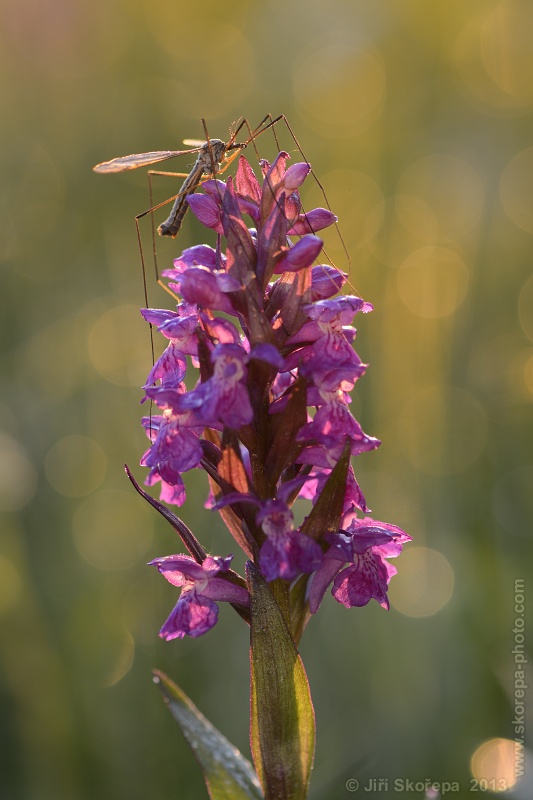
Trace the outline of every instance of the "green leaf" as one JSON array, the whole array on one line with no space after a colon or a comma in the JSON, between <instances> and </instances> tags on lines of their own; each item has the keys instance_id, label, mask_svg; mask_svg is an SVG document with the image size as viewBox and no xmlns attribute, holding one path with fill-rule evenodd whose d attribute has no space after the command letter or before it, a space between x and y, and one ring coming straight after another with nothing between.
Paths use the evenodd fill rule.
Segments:
<instances>
[{"instance_id":1,"label":"green leaf","mask_svg":"<svg viewBox=\"0 0 533 800\"><path fill-rule=\"evenodd\" d=\"M246 565L251 601L251 745L255 766L267 800L306 800L315 746L315 719L307 677L302 662L274 596L257 568L250 562Z\"/></svg>"},{"instance_id":2,"label":"green leaf","mask_svg":"<svg viewBox=\"0 0 533 800\"><path fill-rule=\"evenodd\" d=\"M309 611L309 604L306 599L307 587L310 576L309 574L302 574L294 583L290 589L290 596L291 632L296 645L299 643L311 615Z\"/></svg>"},{"instance_id":3,"label":"green leaf","mask_svg":"<svg viewBox=\"0 0 533 800\"><path fill-rule=\"evenodd\" d=\"M301 531L315 540L320 540L328 533L334 533L339 529L345 496L348 470L350 463L350 450L349 441L346 440L342 455L329 476L312 510L301 526Z\"/></svg>"},{"instance_id":4,"label":"green leaf","mask_svg":"<svg viewBox=\"0 0 533 800\"><path fill-rule=\"evenodd\" d=\"M293 464L303 447L303 443L297 442L296 437L299 431L307 421L307 396L306 391L307 381L303 378L299 378L291 385L287 406L281 414L272 415L276 417L273 426L275 431L272 444L267 457L264 469L274 490L282 471L288 466Z\"/></svg>"},{"instance_id":5,"label":"green leaf","mask_svg":"<svg viewBox=\"0 0 533 800\"><path fill-rule=\"evenodd\" d=\"M158 670L153 670L154 681L162 693L164 700L190 746L202 769L209 795L212 800L263 800L260 786L251 764L202 714L178 686L163 673Z\"/></svg>"}]
</instances>

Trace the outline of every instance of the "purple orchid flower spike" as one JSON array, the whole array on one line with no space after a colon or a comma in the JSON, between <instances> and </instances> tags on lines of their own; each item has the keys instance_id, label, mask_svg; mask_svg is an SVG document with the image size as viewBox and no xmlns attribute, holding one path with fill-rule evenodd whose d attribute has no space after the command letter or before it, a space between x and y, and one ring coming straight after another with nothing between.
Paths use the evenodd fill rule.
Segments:
<instances>
[{"instance_id":1,"label":"purple orchid flower spike","mask_svg":"<svg viewBox=\"0 0 533 800\"><path fill-rule=\"evenodd\" d=\"M142 489L127 469L134 487L174 528L188 554L169 555L149 562L181 593L159 633L165 641L203 635L217 623L220 602L227 602L250 627L250 743L257 774L221 737L174 686L158 674L169 706L203 764L210 795L306 799L313 760L315 721L308 681L297 647L311 614L316 614L329 586L336 601L348 608L366 606L372 599L388 610L388 584L397 569L389 563L411 538L398 527L370 518L366 500L356 478L350 459L379 446L379 440L366 434L350 410L351 392L368 367L355 351L354 315L373 310L361 297L339 294L348 276L330 263L317 232L338 222L329 207L304 211L299 192L312 168L305 159L290 166L288 152L280 151L272 163L261 160L259 181L247 160L241 156L235 176L223 180L222 162L230 163L229 151L243 149L255 139L254 133L244 145L236 142L244 120L227 142L211 139L195 149L199 157L181 193L199 221L216 235L215 246L197 245L187 248L163 274L178 297L177 310L143 309L143 317L166 337L166 348L152 367L144 388L151 412L142 420L150 443L140 462L148 468L147 485L161 484L161 501L179 506L186 500L184 474L196 468L209 478L207 507L217 511L246 558L245 579L229 568L233 557L208 556L200 538L168 508ZM149 153L98 165L107 171L157 162L162 153ZM299 526L291 507L307 500L307 515ZM272 128L277 121L266 118L255 133Z\"/></svg>"},{"instance_id":2,"label":"purple orchid flower spike","mask_svg":"<svg viewBox=\"0 0 533 800\"><path fill-rule=\"evenodd\" d=\"M204 469L211 477L209 506L219 511L236 541L255 562L264 580L295 583L303 576L313 614L331 582L336 599L348 607L365 605L371 598L388 608L387 585L395 570L386 560L398 554L409 537L394 526L355 516L369 510L349 459L380 446L379 440L366 434L350 411L350 392L367 368L353 348L356 333L352 320L357 313L368 313L373 307L358 296L336 295L348 277L331 264L317 264L323 244L316 232L336 222L336 216L326 208L302 212L299 190L311 169L306 161L288 165L289 155L282 150L272 163L262 161L262 184L242 156L234 179L211 178L188 201L199 220L218 234L216 249L202 244L186 249L165 274L182 299L176 311L144 310L143 314L170 342L150 373L145 395L162 410L144 423L152 443L141 462L149 468L148 485L161 481L161 499L179 505L186 499L182 474L194 468ZM312 501L312 509L300 528L295 526L291 505L298 493ZM213 606L191 604L208 628L213 623ZM183 384L188 361L201 368L197 385ZM304 620L304 590L296 616Z\"/></svg>"},{"instance_id":3,"label":"purple orchid flower spike","mask_svg":"<svg viewBox=\"0 0 533 800\"><path fill-rule=\"evenodd\" d=\"M201 636L213 627L218 619L218 609L217 602L224 601L247 607L249 603L249 595L247 589L219 576L228 572L233 555L225 558L208 556L200 565L189 555L173 555L152 560L149 564L157 567L160 573L172 584L182 589L179 599L160 631L160 637L168 641L177 638L182 638L186 635L193 637Z\"/></svg>"}]
</instances>

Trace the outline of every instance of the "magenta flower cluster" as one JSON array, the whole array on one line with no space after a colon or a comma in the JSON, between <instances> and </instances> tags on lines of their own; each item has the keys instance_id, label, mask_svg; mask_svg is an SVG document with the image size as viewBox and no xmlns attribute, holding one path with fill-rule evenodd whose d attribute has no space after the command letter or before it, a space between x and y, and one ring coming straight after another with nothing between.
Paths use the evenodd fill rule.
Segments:
<instances>
[{"instance_id":1,"label":"magenta flower cluster","mask_svg":"<svg viewBox=\"0 0 533 800\"><path fill-rule=\"evenodd\" d=\"M262 161L262 185L243 156L234 179L205 181L202 193L187 198L196 218L217 233L217 249L202 244L185 250L164 275L180 300L176 310L146 309L141 313L169 342L148 376L144 392L160 412L142 420L151 443L140 463L149 468L146 485L161 484L161 501L180 506L186 497L182 474L197 467L206 471L210 481L209 507L219 511L235 539L268 582L306 580L305 604L315 614L330 583L335 599L347 607L365 606L372 598L388 609L387 586L396 570L387 560L398 555L409 536L398 527L369 518L366 504L349 459L377 447L380 441L366 434L349 410L351 389L367 368L353 348L355 314L371 312L372 306L358 297L338 294L347 277L332 265L316 264L323 242L315 233L337 221L332 212L321 207L303 214L298 190L311 169L306 162L287 167L288 153L281 152L272 165ZM180 599L159 633L165 639L202 635L217 622L219 600L232 603L245 617L249 599L245 581L230 569L231 559L206 555L190 530L184 541L191 555L173 555L151 561L171 584L181 587ZM296 527L291 507L297 496L313 500L313 509L300 527ZM340 506L333 530L321 495ZM194 377L188 371L192 366L199 374L193 389ZM253 227L247 225L242 216L250 217Z\"/></svg>"}]
</instances>

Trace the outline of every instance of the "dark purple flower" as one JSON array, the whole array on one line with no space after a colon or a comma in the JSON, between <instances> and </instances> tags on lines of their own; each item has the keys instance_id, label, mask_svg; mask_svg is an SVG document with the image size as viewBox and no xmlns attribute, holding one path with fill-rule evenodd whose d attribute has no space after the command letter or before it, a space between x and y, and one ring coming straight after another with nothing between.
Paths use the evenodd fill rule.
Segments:
<instances>
[{"instance_id":1,"label":"dark purple flower","mask_svg":"<svg viewBox=\"0 0 533 800\"><path fill-rule=\"evenodd\" d=\"M387 587L391 577L397 571L385 559L395 557L400 554L403 544L412 538L396 526L366 517L362 519L354 518L346 530L326 536L331 545L329 549L324 555L322 565L312 577L309 589L309 606L311 613L316 613L329 584L334 580L332 593L336 600L347 607L364 606L373 598L383 607L389 609ZM351 564L343 569L345 563Z\"/></svg>"},{"instance_id":2,"label":"dark purple flower","mask_svg":"<svg viewBox=\"0 0 533 800\"><path fill-rule=\"evenodd\" d=\"M145 320L156 326L159 330L170 342L166 349L154 365L148 376L145 386L150 386L159 381L162 385L176 386L184 379L187 363L185 356L189 355L193 356L197 355L198 341L197 335L198 319L197 314L190 314L190 308L184 304L176 313L165 309L141 309L141 313Z\"/></svg>"},{"instance_id":3,"label":"dark purple flower","mask_svg":"<svg viewBox=\"0 0 533 800\"><path fill-rule=\"evenodd\" d=\"M292 512L285 502L292 491L299 488L305 479L299 478L280 486L276 499L261 500L252 494L232 493L219 500L215 507L219 509L233 503L251 503L259 507L255 520L267 537L261 546L259 554L259 567L265 579L270 582L277 579L292 580L300 574L313 572L320 566L322 559L322 550L318 543L302 532L294 529L294 520Z\"/></svg>"},{"instance_id":4,"label":"dark purple flower","mask_svg":"<svg viewBox=\"0 0 533 800\"><path fill-rule=\"evenodd\" d=\"M230 428L237 429L251 422L253 418L253 412L246 384L247 369L246 364L249 357L244 348L236 344L218 344L210 355L214 368L213 376L185 396L182 408L194 409L205 425L211 425L220 422Z\"/></svg>"},{"instance_id":5,"label":"dark purple flower","mask_svg":"<svg viewBox=\"0 0 533 800\"><path fill-rule=\"evenodd\" d=\"M224 264L224 257L213 248L205 244L193 246L184 250L179 258L174 259L174 269L162 271L162 275L166 277L175 278L177 274L188 268L196 266L203 266L213 270L223 268Z\"/></svg>"},{"instance_id":6,"label":"dark purple flower","mask_svg":"<svg viewBox=\"0 0 533 800\"><path fill-rule=\"evenodd\" d=\"M156 361L147 378L145 388L154 385L159 380L163 386L178 386L186 375L187 361L178 343L171 342Z\"/></svg>"},{"instance_id":7,"label":"dark purple flower","mask_svg":"<svg viewBox=\"0 0 533 800\"><path fill-rule=\"evenodd\" d=\"M353 512L357 509L365 513L369 512L364 495L355 477L353 468L350 464L348 471L346 490L343 507L343 516ZM320 495L325 484L331 473L331 469L327 469L316 467L311 472L308 479L299 493L299 497L312 500L314 504Z\"/></svg>"},{"instance_id":8,"label":"dark purple flower","mask_svg":"<svg viewBox=\"0 0 533 800\"><path fill-rule=\"evenodd\" d=\"M255 560L266 581L296 581L302 575L311 575L308 581L310 609L315 613L329 584L336 599L347 607L366 605L372 597L388 608L387 585L395 570L388 562L410 538L394 526L356 516L369 510L348 458L377 447L381 442L365 433L350 411L350 392L367 368L353 348L356 332L352 324L355 313L372 311L372 305L355 296L337 296L348 276L330 264L318 264L323 242L315 233L337 221L330 209L316 208L304 214L298 190L311 170L307 161L288 166L288 153L281 151L272 164L262 161L262 184L242 156L234 179L211 178L203 183L203 192L187 198L197 218L218 234L216 248L203 245L187 248L164 275L182 299L176 312L152 309L142 313L170 342L150 373L145 395L164 412L144 421L151 443L141 462L150 469L147 484L161 483L161 499L179 505L186 499L182 473L200 466L210 475L210 507L220 511L228 528L247 556ZM182 587L182 597L160 633L166 639L200 635L216 623L219 599L247 605L249 595L232 572L225 581L218 573L229 568L229 560L206 558L201 567L190 556L173 556L152 562L174 584ZM311 499L314 505L301 529L295 528L291 505L297 494ZM201 374L195 386L183 384L189 358ZM302 622L303 606L293 616ZM203 551L192 553L201 561Z\"/></svg>"},{"instance_id":9,"label":"dark purple flower","mask_svg":"<svg viewBox=\"0 0 533 800\"><path fill-rule=\"evenodd\" d=\"M292 247L288 248L277 262L274 272L280 274L287 271L292 272L298 271L307 267L311 266L314 261L322 249L323 243L319 237L309 234L301 239Z\"/></svg>"},{"instance_id":10,"label":"dark purple flower","mask_svg":"<svg viewBox=\"0 0 533 800\"><path fill-rule=\"evenodd\" d=\"M287 191L291 192L300 187L311 170L311 166L306 162L299 162L290 166L286 171L282 179L283 187Z\"/></svg>"},{"instance_id":11,"label":"dark purple flower","mask_svg":"<svg viewBox=\"0 0 533 800\"><path fill-rule=\"evenodd\" d=\"M206 267L198 266L183 271L179 283L168 284L172 290L178 290L187 302L212 310L218 310L232 315L237 314L223 288L224 284L219 281L219 276Z\"/></svg>"},{"instance_id":12,"label":"dark purple flower","mask_svg":"<svg viewBox=\"0 0 533 800\"><path fill-rule=\"evenodd\" d=\"M226 184L219 180L213 179L203 182L202 189L222 208L222 204L226 189ZM259 216L258 204L237 193L237 201L240 212L249 216L257 223ZM244 158L241 162L247 163ZM236 180L237 183L237 175Z\"/></svg>"},{"instance_id":13,"label":"dark purple flower","mask_svg":"<svg viewBox=\"0 0 533 800\"><path fill-rule=\"evenodd\" d=\"M200 566L190 555L173 555L152 560L149 565L156 566L160 573L172 584L183 589L176 605L160 631L160 637L168 641L177 638L182 638L186 635L193 637L201 636L216 624L218 617L217 601L225 601L247 607L249 603L249 595L246 589L218 575L228 571L233 555L225 558L208 556Z\"/></svg>"},{"instance_id":14,"label":"dark purple flower","mask_svg":"<svg viewBox=\"0 0 533 800\"><path fill-rule=\"evenodd\" d=\"M324 397L324 402L317 411L312 421L301 428L297 438L300 442L312 440L323 446L324 450L332 450L337 452L339 444L349 438L352 455L357 455L362 452L373 449L377 446L377 440L366 435L359 424L351 414L343 399L341 390L336 392L320 392Z\"/></svg>"},{"instance_id":15,"label":"dark purple flower","mask_svg":"<svg viewBox=\"0 0 533 800\"><path fill-rule=\"evenodd\" d=\"M318 300L327 299L338 293L348 278L347 274L330 265L323 264L312 267L312 280L309 301L314 302Z\"/></svg>"},{"instance_id":16,"label":"dark purple flower","mask_svg":"<svg viewBox=\"0 0 533 800\"><path fill-rule=\"evenodd\" d=\"M187 202L195 215L202 224L220 234L223 234L221 206L214 198L207 194L190 194L187 198Z\"/></svg>"},{"instance_id":17,"label":"dark purple flower","mask_svg":"<svg viewBox=\"0 0 533 800\"><path fill-rule=\"evenodd\" d=\"M322 551L320 546L307 535L294 528L292 512L281 499L263 501L255 521L261 526L267 537L261 548L259 556L259 564L262 574L268 582L279 578L286 580L293 580L298 574L314 572L320 566L322 559Z\"/></svg>"},{"instance_id":18,"label":"dark purple flower","mask_svg":"<svg viewBox=\"0 0 533 800\"><path fill-rule=\"evenodd\" d=\"M329 210L321 208L317 208L303 214L299 214L298 218L294 222L288 233L295 235L314 234L318 231L323 229L337 222L338 218Z\"/></svg>"},{"instance_id":19,"label":"dark purple flower","mask_svg":"<svg viewBox=\"0 0 533 800\"><path fill-rule=\"evenodd\" d=\"M203 427L191 410L180 413L173 410L173 406L179 406L179 398L184 396L183 391L161 387L147 388L147 396L152 397L156 403L165 409L165 414L143 418L143 424L152 443L141 459L141 465L149 467L151 471L145 481L145 485L152 485L158 481L162 481L161 499L179 505L185 501L185 493L181 473L198 466L204 454L198 437Z\"/></svg>"},{"instance_id":20,"label":"dark purple flower","mask_svg":"<svg viewBox=\"0 0 533 800\"><path fill-rule=\"evenodd\" d=\"M296 348L286 359L285 368L290 370L298 366L304 375L311 378L316 385L327 391L336 390L344 380L352 386L364 372L366 368L351 346L351 342L355 336L355 329L346 324L358 311L369 312L373 307L359 298L346 296L333 299L323 300L305 306L304 310L311 319L302 326L299 331L288 340L287 344Z\"/></svg>"},{"instance_id":21,"label":"dark purple flower","mask_svg":"<svg viewBox=\"0 0 533 800\"><path fill-rule=\"evenodd\" d=\"M157 469L152 469L146 478L144 482L146 486L153 486L160 482L160 500L171 505L182 506L186 500L186 490L185 485L180 475L174 476L173 483L169 483L162 478Z\"/></svg>"},{"instance_id":22,"label":"dark purple flower","mask_svg":"<svg viewBox=\"0 0 533 800\"><path fill-rule=\"evenodd\" d=\"M238 195L252 202L258 206L261 198L261 187L252 169L245 158L241 155L239 162L235 180L235 185Z\"/></svg>"}]
</instances>

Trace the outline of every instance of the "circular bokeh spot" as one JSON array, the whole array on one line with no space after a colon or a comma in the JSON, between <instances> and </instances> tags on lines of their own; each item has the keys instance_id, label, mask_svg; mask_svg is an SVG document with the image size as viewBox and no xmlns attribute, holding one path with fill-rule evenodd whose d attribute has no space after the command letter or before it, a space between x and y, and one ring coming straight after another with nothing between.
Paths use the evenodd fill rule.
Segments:
<instances>
[{"instance_id":1,"label":"circular bokeh spot","mask_svg":"<svg viewBox=\"0 0 533 800\"><path fill-rule=\"evenodd\" d=\"M151 515L137 497L125 492L114 490L104 490L93 495L82 503L74 515L72 526L73 538L79 553L90 565L103 570L117 570L126 569L139 562L149 548L153 534Z\"/></svg>"},{"instance_id":2,"label":"circular bokeh spot","mask_svg":"<svg viewBox=\"0 0 533 800\"><path fill-rule=\"evenodd\" d=\"M434 246L427 246L412 252L399 267L397 278L398 291L402 300L411 311L424 318L436 318L448 316L454 312L466 297L469 281L469 270L457 252L449 248Z\"/></svg>"},{"instance_id":3,"label":"circular bokeh spot","mask_svg":"<svg viewBox=\"0 0 533 800\"><path fill-rule=\"evenodd\" d=\"M28 457L24 448L14 439L8 435L0 432L0 511L9 512L19 510L28 504L34 496L37 486L37 472Z\"/></svg>"},{"instance_id":4,"label":"circular bokeh spot","mask_svg":"<svg viewBox=\"0 0 533 800\"><path fill-rule=\"evenodd\" d=\"M500 184L500 196L503 207L507 215L516 225L529 233L533 233L533 145L523 150L512 159L505 168L502 174Z\"/></svg>"},{"instance_id":5,"label":"circular bokeh spot","mask_svg":"<svg viewBox=\"0 0 533 800\"><path fill-rule=\"evenodd\" d=\"M138 386L143 384L149 369L150 336L148 326L141 321L138 306L124 304L105 311L96 321L89 332L88 345L91 362L97 371L111 383L122 386Z\"/></svg>"},{"instance_id":6,"label":"circular bokeh spot","mask_svg":"<svg viewBox=\"0 0 533 800\"><path fill-rule=\"evenodd\" d=\"M533 342L533 274L523 285L519 295L518 308L519 320L522 328L526 336Z\"/></svg>"},{"instance_id":7,"label":"circular bokeh spot","mask_svg":"<svg viewBox=\"0 0 533 800\"><path fill-rule=\"evenodd\" d=\"M446 605L452 596L454 584L454 572L448 560L438 551L424 547L412 547L408 546L402 553L397 564L398 572L392 579L390 586L389 595L392 606L406 616L415 617L425 617L434 615Z\"/></svg>"},{"instance_id":8,"label":"circular bokeh spot","mask_svg":"<svg viewBox=\"0 0 533 800\"><path fill-rule=\"evenodd\" d=\"M501 476L493 489L492 498L492 503L494 514L497 520L507 533L518 536L531 536L531 521L533 517L533 464L525 464L516 467Z\"/></svg>"},{"instance_id":9,"label":"circular bokeh spot","mask_svg":"<svg viewBox=\"0 0 533 800\"><path fill-rule=\"evenodd\" d=\"M428 241L427 225L428 215L433 222L430 226L431 240L454 239L462 235L472 227L480 216L483 200L483 185L478 175L471 165L464 159L445 154L432 154L416 161L405 170L399 181L398 194L418 199L418 211L414 213L413 206L404 208L402 221L417 235Z\"/></svg>"},{"instance_id":10,"label":"circular bokeh spot","mask_svg":"<svg viewBox=\"0 0 533 800\"><path fill-rule=\"evenodd\" d=\"M533 74L533 9L530 3L522 0L505 0L495 6L489 14L481 27L480 44L481 57L487 73L498 87L519 106L526 108L533 104L533 82L531 78Z\"/></svg>"},{"instance_id":11,"label":"circular bokeh spot","mask_svg":"<svg viewBox=\"0 0 533 800\"><path fill-rule=\"evenodd\" d=\"M63 438L54 444L50 449L45 460L45 470L49 483L61 494L72 497L79 497L91 494L101 483L105 475L107 459L103 450L97 442L87 437L78 435L72 435Z\"/></svg>"},{"instance_id":12,"label":"circular bokeh spot","mask_svg":"<svg viewBox=\"0 0 533 800\"><path fill-rule=\"evenodd\" d=\"M359 41L347 41L343 35L337 35L327 44L321 43L309 48L307 55L302 58L294 69L293 78L295 100L307 122L322 134L334 137L351 137L362 131L375 121L381 114L385 95L386 77L384 61L380 53L369 44Z\"/></svg>"},{"instance_id":13,"label":"circular bokeh spot","mask_svg":"<svg viewBox=\"0 0 533 800\"><path fill-rule=\"evenodd\" d=\"M9 612L16 604L22 594L22 581L19 572L11 560L0 554L0 615Z\"/></svg>"},{"instance_id":14,"label":"circular bokeh spot","mask_svg":"<svg viewBox=\"0 0 533 800\"><path fill-rule=\"evenodd\" d=\"M512 788L516 782L515 772L516 752L516 743L510 740L502 738L495 738L486 741L479 746L472 755L470 764L472 774L478 783L481 791L498 792L504 792Z\"/></svg>"},{"instance_id":15,"label":"circular bokeh spot","mask_svg":"<svg viewBox=\"0 0 533 800\"><path fill-rule=\"evenodd\" d=\"M416 392L405 406L399 420L399 439L412 463L421 471L436 475L450 474L461 471L475 461L484 450L487 440L487 420L485 412L478 400L470 393L463 389L443 384L439 384Z\"/></svg>"}]
</instances>

